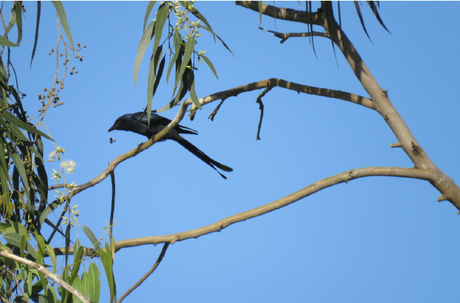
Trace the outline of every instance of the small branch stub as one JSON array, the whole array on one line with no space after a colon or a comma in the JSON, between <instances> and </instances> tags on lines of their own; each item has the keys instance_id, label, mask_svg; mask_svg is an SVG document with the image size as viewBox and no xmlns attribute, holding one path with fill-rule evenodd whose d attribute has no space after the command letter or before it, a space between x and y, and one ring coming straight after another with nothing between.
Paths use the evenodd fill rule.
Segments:
<instances>
[{"instance_id":1,"label":"small branch stub","mask_svg":"<svg viewBox=\"0 0 460 303\"><path fill-rule=\"evenodd\" d=\"M413 152L415 155L419 155L421 152L421 148L412 141L411 142L412 147L413 151Z\"/></svg>"}]
</instances>

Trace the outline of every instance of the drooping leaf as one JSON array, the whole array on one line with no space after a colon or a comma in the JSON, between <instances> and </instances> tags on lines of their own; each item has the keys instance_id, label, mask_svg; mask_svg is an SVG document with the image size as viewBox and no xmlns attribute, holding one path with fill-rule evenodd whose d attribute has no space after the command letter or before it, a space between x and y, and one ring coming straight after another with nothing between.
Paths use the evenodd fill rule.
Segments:
<instances>
[{"instance_id":1,"label":"drooping leaf","mask_svg":"<svg viewBox=\"0 0 460 303\"><path fill-rule=\"evenodd\" d=\"M97 250L101 249L101 247L99 243L98 244L98 240L95 235L90 228L87 227L82 225L83 230L85 234L88 238L92 244Z\"/></svg>"},{"instance_id":2,"label":"drooping leaf","mask_svg":"<svg viewBox=\"0 0 460 303\"><path fill-rule=\"evenodd\" d=\"M105 250L101 249L100 251L99 249L99 255L105 271L110 291L110 301L108 302L113 302L114 292L115 289L113 277L113 261L110 247L108 243L106 243L106 245Z\"/></svg>"},{"instance_id":3,"label":"drooping leaf","mask_svg":"<svg viewBox=\"0 0 460 303\"><path fill-rule=\"evenodd\" d=\"M6 46L9 47L16 47L19 45L17 44L16 44L10 41L3 36L0 35L0 45Z\"/></svg>"},{"instance_id":4,"label":"drooping leaf","mask_svg":"<svg viewBox=\"0 0 460 303\"><path fill-rule=\"evenodd\" d=\"M33 59L35 54L36 48L38 41L38 37L40 21L41 11L41 1L37 1L37 9L36 26L35 31L33 48L31 57L30 66L32 65Z\"/></svg>"},{"instance_id":5,"label":"drooping leaf","mask_svg":"<svg viewBox=\"0 0 460 303\"><path fill-rule=\"evenodd\" d=\"M195 81L193 81L191 85L190 94L190 96L195 106L197 106L197 108L202 109L202 108L197 95L195 89Z\"/></svg>"},{"instance_id":6,"label":"drooping leaf","mask_svg":"<svg viewBox=\"0 0 460 303\"><path fill-rule=\"evenodd\" d=\"M182 38L180 33L177 29L176 31L175 29L173 39L175 52L173 57L172 58L167 71L166 79L167 83L169 83L169 79L170 73L174 64L176 64L178 58L179 58L182 40Z\"/></svg>"},{"instance_id":7,"label":"drooping leaf","mask_svg":"<svg viewBox=\"0 0 460 303\"><path fill-rule=\"evenodd\" d=\"M163 57L160 63L155 81L153 88L153 95L154 95L156 91L162 76L164 68L166 56L163 56Z\"/></svg>"},{"instance_id":8,"label":"drooping leaf","mask_svg":"<svg viewBox=\"0 0 460 303\"><path fill-rule=\"evenodd\" d=\"M206 56L202 55L201 56L212 71L218 81L218 76L216 71L212 63Z\"/></svg>"},{"instance_id":9,"label":"drooping leaf","mask_svg":"<svg viewBox=\"0 0 460 303\"><path fill-rule=\"evenodd\" d=\"M12 232L7 233L3 234L3 236L8 243L21 249L22 253L27 249L27 253L31 255L34 259L37 257L36 253L33 248L33 247L27 240L27 236Z\"/></svg>"},{"instance_id":10,"label":"drooping leaf","mask_svg":"<svg viewBox=\"0 0 460 303\"><path fill-rule=\"evenodd\" d=\"M164 26L168 16L169 16L169 8L168 6L163 4L164 5L161 5L157 13L156 23L154 31L154 37L153 54L156 54L162 34Z\"/></svg>"},{"instance_id":11,"label":"drooping leaf","mask_svg":"<svg viewBox=\"0 0 460 303\"><path fill-rule=\"evenodd\" d=\"M149 3L147 7L146 12L144 19L143 30L145 30L145 27L147 23L148 18L156 2L157 1L149 1Z\"/></svg>"},{"instance_id":12,"label":"drooping leaf","mask_svg":"<svg viewBox=\"0 0 460 303\"><path fill-rule=\"evenodd\" d=\"M35 232L35 237L37 241L37 247L36 252L37 250L37 256L36 263L37 263L43 266L45 265L43 261L45 255L46 249L46 245L44 240L42 236ZM38 274L40 278L40 282L42 285L43 289L47 289L47 282L45 277L43 273L39 271Z\"/></svg>"},{"instance_id":13,"label":"drooping leaf","mask_svg":"<svg viewBox=\"0 0 460 303\"><path fill-rule=\"evenodd\" d=\"M90 283L90 287L89 291L91 300L91 302L99 302L100 290L101 285L100 274L99 268L93 263L91 263L88 269L88 276L87 276Z\"/></svg>"},{"instance_id":14,"label":"drooping leaf","mask_svg":"<svg viewBox=\"0 0 460 303\"><path fill-rule=\"evenodd\" d=\"M29 203L33 203L33 200L31 201L30 193L29 188L29 182L22 159L20 158L19 154L15 153L11 153L11 157L13 160L15 167L20 175L24 186L24 190L28 199Z\"/></svg>"},{"instance_id":15,"label":"drooping leaf","mask_svg":"<svg viewBox=\"0 0 460 303\"><path fill-rule=\"evenodd\" d=\"M378 1L376 6L376 3L373 1L367 1L367 2L374 14L377 19L384 29L390 33L390 32L385 25L378 12L378 6L377 8L378 3Z\"/></svg>"},{"instance_id":16,"label":"drooping leaf","mask_svg":"<svg viewBox=\"0 0 460 303\"><path fill-rule=\"evenodd\" d=\"M182 63L180 67L179 72L175 77L182 78L186 69L187 68L191 68L191 66L188 66L191 58L191 56L194 50L196 42L193 36L190 36L188 40L185 47L184 54L182 59Z\"/></svg>"},{"instance_id":17,"label":"drooping leaf","mask_svg":"<svg viewBox=\"0 0 460 303\"><path fill-rule=\"evenodd\" d=\"M212 31L213 30L203 25L199 24L198 27L201 28L202 28L209 32L213 34L213 36L217 38L228 51L233 55L234 55L230 48L227 45L219 36Z\"/></svg>"},{"instance_id":18,"label":"drooping leaf","mask_svg":"<svg viewBox=\"0 0 460 303\"><path fill-rule=\"evenodd\" d=\"M69 40L71 47L74 48L74 45L72 37L65 12L64 7L61 1L52 1L60 20L66 34L66 35Z\"/></svg>"},{"instance_id":19,"label":"drooping leaf","mask_svg":"<svg viewBox=\"0 0 460 303\"><path fill-rule=\"evenodd\" d=\"M23 32L22 27L22 8L20 4L20 2L16 2L15 5L15 10L14 14L16 15L16 23L18 31L17 42L16 42L19 46L20 42L21 44Z\"/></svg>"},{"instance_id":20,"label":"drooping leaf","mask_svg":"<svg viewBox=\"0 0 460 303\"><path fill-rule=\"evenodd\" d=\"M43 225L43 221L44 223L49 214L51 214L56 208L60 206L60 203L57 201L53 201L50 205L43 210L40 216L39 221L40 225Z\"/></svg>"},{"instance_id":21,"label":"drooping leaf","mask_svg":"<svg viewBox=\"0 0 460 303\"><path fill-rule=\"evenodd\" d=\"M57 272L56 271L57 264L56 260L56 256L52 247L48 244L46 244L46 247L49 258L50 257L53 264L53 273Z\"/></svg>"},{"instance_id":22,"label":"drooping leaf","mask_svg":"<svg viewBox=\"0 0 460 303\"><path fill-rule=\"evenodd\" d=\"M8 183L7 180L9 179L7 166L7 162L5 161L6 157L5 153L6 147L4 144L4 139L2 138L4 137L0 138L0 173L1 193L6 196L9 196L8 191L9 191L8 187Z\"/></svg>"},{"instance_id":23,"label":"drooping leaf","mask_svg":"<svg viewBox=\"0 0 460 303\"><path fill-rule=\"evenodd\" d=\"M362 27L370 41L372 41L369 35L365 26L362 14L360 9L360 5L358 1L354 1L355 8L358 14Z\"/></svg>"},{"instance_id":24,"label":"drooping leaf","mask_svg":"<svg viewBox=\"0 0 460 303\"><path fill-rule=\"evenodd\" d=\"M37 134L41 136L54 141L54 140L44 133L40 131L32 126L20 120L14 116L14 115L7 111L3 111L3 115L6 121L7 121L13 125L14 125L31 133ZM0 116L1 118L1 113Z\"/></svg>"},{"instance_id":25,"label":"drooping leaf","mask_svg":"<svg viewBox=\"0 0 460 303\"><path fill-rule=\"evenodd\" d=\"M154 88L154 84L156 80L156 69L158 66L158 60L162 53L162 46L161 46L156 49L156 53L151 58L149 66L148 75L147 97L147 103L146 112L149 113L151 112L153 96L155 92ZM150 124L150 115L147 115L147 120L149 126Z\"/></svg>"},{"instance_id":26,"label":"drooping leaf","mask_svg":"<svg viewBox=\"0 0 460 303\"><path fill-rule=\"evenodd\" d=\"M139 69L140 69L140 65L144 56L144 54L151 40L153 34L153 30L155 25L155 21L152 21L147 27L144 31L143 35L139 43L136 55L134 67L134 86L136 87L137 80Z\"/></svg>"},{"instance_id":27,"label":"drooping leaf","mask_svg":"<svg viewBox=\"0 0 460 303\"><path fill-rule=\"evenodd\" d=\"M83 251L83 247L82 246L78 246L78 249L76 253L74 251L74 261L72 271L69 280L69 284L72 284L75 278L78 274L79 269L81 264ZM79 243L77 238L76 244L78 241L78 245Z\"/></svg>"}]
</instances>

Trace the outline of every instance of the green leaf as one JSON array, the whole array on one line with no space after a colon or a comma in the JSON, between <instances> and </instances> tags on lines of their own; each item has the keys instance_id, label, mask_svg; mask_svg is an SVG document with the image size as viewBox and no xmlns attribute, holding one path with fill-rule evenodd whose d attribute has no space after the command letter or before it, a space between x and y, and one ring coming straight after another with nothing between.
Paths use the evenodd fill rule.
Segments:
<instances>
[{"instance_id":1,"label":"green leaf","mask_svg":"<svg viewBox=\"0 0 460 303\"><path fill-rule=\"evenodd\" d=\"M153 59L150 63L148 75L148 81L147 104L147 113L151 112L153 95L155 94L154 84L156 81L155 77L158 64L162 52L162 48L159 44L165 23L169 15L169 6L162 4L157 12L157 16L154 31ZM150 122L150 115L148 113L147 117L148 126Z\"/></svg>"},{"instance_id":2,"label":"green leaf","mask_svg":"<svg viewBox=\"0 0 460 303\"><path fill-rule=\"evenodd\" d=\"M44 209L39 218L40 225L44 225L43 224L50 213L52 213L56 208L60 206L60 203L56 201L53 201L49 206Z\"/></svg>"},{"instance_id":3,"label":"green leaf","mask_svg":"<svg viewBox=\"0 0 460 303\"><path fill-rule=\"evenodd\" d=\"M21 237L20 244L20 253L21 257L24 257L26 249L27 240L27 236L26 235L22 235Z\"/></svg>"},{"instance_id":4,"label":"green leaf","mask_svg":"<svg viewBox=\"0 0 460 303\"><path fill-rule=\"evenodd\" d=\"M72 287L78 291L84 296L87 297L84 295L84 291L82 291L82 284L83 284L80 278L81 277L76 276L73 280L71 284ZM75 295L73 295L72 302L77 302L79 301Z\"/></svg>"},{"instance_id":5,"label":"green leaf","mask_svg":"<svg viewBox=\"0 0 460 303\"><path fill-rule=\"evenodd\" d=\"M163 59L161 59L160 65L158 68L158 72L155 78L155 82L153 86L153 90L152 97L154 96L159 84L160 84L161 76L163 75L163 71L165 66L166 56L163 56ZM147 112L149 113L152 109L152 102L150 102L150 107L148 106L149 104L147 104ZM150 114L148 117L148 122L150 126ZM150 82L149 85L150 87Z\"/></svg>"},{"instance_id":6,"label":"green leaf","mask_svg":"<svg viewBox=\"0 0 460 303\"><path fill-rule=\"evenodd\" d=\"M175 29L173 38L174 42L174 46L175 52L173 57L170 62L167 73L166 78L167 83L169 83L169 79L170 73L174 64L177 64L177 59L179 58L182 40L182 38L180 33L177 29L176 31Z\"/></svg>"},{"instance_id":7,"label":"green leaf","mask_svg":"<svg viewBox=\"0 0 460 303\"><path fill-rule=\"evenodd\" d=\"M5 160L6 154L5 156L5 152L4 137L0 138L0 178L1 188L3 195L7 196L9 191L8 187L8 183L9 177L7 167L7 163Z\"/></svg>"},{"instance_id":8,"label":"green leaf","mask_svg":"<svg viewBox=\"0 0 460 303\"><path fill-rule=\"evenodd\" d=\"M39 1L37 1L37 9L36 24L35 31L33 48L31 57L30 66L32 65L33 59L35 54L36 48L38 41L38 37L40 21L41 11L41 2Z\"/></svg>"},{"instance_id":9,"label":"green leaf","mask_svg":"<svg viewBox=\"0 0 460 303\"><path fill-rule=\"evenodd\" d=\"M53 4L56 10L62 25L71 45L72 48L74 48L74 45L70 30L67 19L65 11L63 5L61 1L52 1Z\"/></svg>"},{"instance_id":10,"label":"green leaf","mask_svg":"<svg viewBox=\"0 0 460 303\"><path fill-rule=\"evenodd\" d=\"M191 86L190 95L191 98L193 102L197 108L202 109L202 108L197 95L195 89L195 81L193 81Z\"/></svg>"},{"instance_id":11,"label":"green leaf","mask_svg":"<svg viewBox=\"0 0 460 303\"><path fill-rule=\"evenodd\" d=\"M29 188L30 189L28 177L26 173L24 165L21 158L20 158L19 154L15 153L12 153L11 156L15 165L15 167L19 173L21 177L24 187L25 192L28 199L29 203L33 203L33 201L31 201L30 192Z\"/></svg>"},{"instance_id":12,"label":"green leaf","mask_svg":"<svg viewBox=\"0 0 460 303\"><path fill-rule=\"evenodd\" d=\"M25 135L24 135L20 129L15 126L8 124L7 123L6 127L8 135L14 135L12 136L8 136L14 141L17 139L23 142L29 142L29 141Z\"/></svg>"},{"instance_id":13,"label":"green leaf","mask_svg":"<svg viewBox=\"0 0 460 303\"><path fill-rule=\"evenodd\" d=\"M27 230L23 225L18 222L13 222L8 225L3 225L1 233L5 239L8 243L19 248L23 247L22 252L26 249L29 254L35 259L38 257L32 245L27 241L30 237ZM26 241L23 244L22 241Z\"/></svg>"},{"instance_id":14,"label":"green leaf","mask_svg":"<svg viewBox=\"0 0 460 303\"><path fill-rule=\"evenodd\" d=\"M107 242L106 245L105 250L99 250L99 255L105 271L107 280L109 285L110 293L110 301L108 302L113 302L114 293L115 287L113 277L113 261L110 247Z\"/></svg>"},{"instance_id":15,"label":"green leaf","mask_svg":"<svg viewBox=\"0 0 460 303\"><path fill-rule=\"evenodd\" d=\"M219 40L226 49L234 56L233 52L231 50L222 39L209 28L205 26L201 25L200 25L197 27L202 28L209 32L213 34L213 36L219 39Z\"/></svg>"},{"instance_id":16,"label":"green leaf","mask_svg":"<svg viewBox=\"0 0 460 303\"><path fill-rule=\"evenodd\" d=\"M52 245L46 244L46 247L49 258L50 257L53 264L53 273L57 272L56 271L57 264L56 260L56 256L54 252L54 249L50 246Z\"/></svg>"},{"instance_id":17,"label":"green leaf","mask_svg":"<svg viewBox=\"0 0 460 303\"><path fill-rule=\"evenodd\" d=\"M191 3L183 1L182 5L196 17L205 23L208 28L209 28L211 33L214 35L216 35L215 34L210 24L207 20ZM185 2L185 6L184 4Z\"/></svg>"},{"instance_id":18,"label":"green leaf","mask_svg":"<svg viewBox=\"0 0 460 303\"><path fill-rule=\"evenodd\" d=\"M147 23L148 18L156 2L157 1L150 1L147 7L146 12L144 19L143 30L145 30L145 27Z\"/></svg>"},{"instance_id":19,"label":"green leaf","mask_svg":"<svg viewBox=\"0 0 460 303\"><path fill-rule=\"evenodd\" d=\"M22 40L22 36L23 32L22 27L22 8L20 4L19 6L19 2L16 2L15 5L15 10L16 20L18 31L17 42L15 42L19 45Z\"/></svg>"},{"instance_id":20,"label":"green leaf","mask_svg":"<svg viewBox=\"0 0 460 303\"><path fill-rule=\"evenodd\" d=\"M35 237L37 241L37 256L36 263L40 264L41 266L45 266L44 262L43 261L45 255L46 249L46 245L44 240L42 236L35 232ZM43 273L39 271L38 276L40 277L40 281L43 288L43 289L47 289L47 281L44 274Z\"/></svg>"},{"instance_id":21,"label":"green leaf","mask_svg":"<svg viewBox=\"0 0 460 303\"><path fill-rule=\"evenodd\" d=\"M147 27L144 31L143 35L139 43L136 55L134 67L134 85L136 88L136 85L138 74L140 67L140 65L144 56L144 54L149 44L153 34L154 24L155 26L155 21L152 21Z\"/></svg>"},{"instance_id":22,"label":"green leaf","mask_svg":"<svg viewBox=\"0 0 460 303\"><path fill-rule=\"evenodd\" d=\"M47 135L40 131L34 127L20 120L14 116L14 115L7 111L3 111L3 115L6 121L7 121L13 125L14 125L31 133L37 134L46 138L55 141Z\"/></svg>"},{"instance_id":23,"label":"green leaf","mask_svg":"<svg viewBox=\"0 0 460 303\"><path fill-rule=\"evenodd\" d=\"M11 13L7 28L5 30L4 37L6 37L10 31L14 26L15 25L17 25L18 31L17 42L16 42L18 46L22 39L22 17L21 12L22 14L22 9L18 2L14 2L13 5L12 13Z\"/></svg>"},{"instance_id":24,"label":"green leaf","mask_svg":"<svg viewBox=\"0 0 460 303\"><path fill-rule=\"evenodd\" d=\"M92 302L99 302L100 290L101 285L99 268L93 263L92 262L89 266L88 271L88 276L87 276L89 283L90 287L89 290L91 301Z\"/></svg>"},{"instance_id":25,"label":"green leaf","mask_svg":"<svg viewBox=\"0 0 460 303\"><path fill-rule=\"evenodd\" d=\"M210 68L215 76L218 81L218 76L216 71L212 63L206 56L202 55L201 56Z\"/></svg>"},{"instance_id":26,"label":"green leaf","mask_svg":"<svg viewBox=\"0 0 460 303\"><path fill-rule=\"evenodd\" d=\"M101 248L100 243L99 245L98 240L95 235L90 228L87 227L82 225L83 230L85 234L91 242L95 249L100 250Z\"/></svg>"},{"instance_id":27,"label":"green leaf","mask_svg":"<svg viewBox=\"0 0 460 303\"><path fill-rule=\"evenodd\" d=\"M69 280L69 284L72 284L74 280L78 274L79 269L81 264L83 251L83 247L81 246L79 246L77 252L75 253L74 251L74 262L71 274Z\"/></svg>"},{"instance_id":28,"label":"green leaf","mask_svg":"<svg viewBox=\"0 0 460 303\"><path fill-rule=\"evenodd\" d=\"M181 79L188 65L191 58L192 53L193 53L196 42L193 36L189 38L186 44L182 61L179 71L179 73L175 77Z\"/></svg>"},{"instance_id":29,"label":"green leaf","mask_svg":"<svg viewBox=\"0 0 460 303\"><path fill-rule=\"evenodd\" d=\"M149 66L148 75L148 79L147 84L148 82L147 91L147 105L146 112L149 113L151 112L153 96L154 94L154 89L153 89L156 76L155 74L156 70L156 68L158 65L157 63L162 52L162 46L161 46L157 48L156 52L151 58ZM147 120L149 126L150 124L150 115L147 115Z\"/></svg>"},{"instance_id":30,"label":"green leaf","mask_svg":"<svg viewBox=\"0 0 460 303\"><path fill-rule=\"evenodd\" d=\"M19 45L12 42L7 39L3 36L0 35L0 45L6 46L9 47L15 47L19 46Z\"/></svg>"},{"instance_id":31,"label":"green leaf","mask_svg":"<svg viewBox=\"0 0 460 303\"><path fill-rule=\"evenodd\" d=\"M159 45L160 40L162 35L163 29L168 16L169 16L169 7L166 5L161 5L157 13L156 23L154 31L154 39L153 54L156 54L156 51Z\"/></svg>"}]
</instances>

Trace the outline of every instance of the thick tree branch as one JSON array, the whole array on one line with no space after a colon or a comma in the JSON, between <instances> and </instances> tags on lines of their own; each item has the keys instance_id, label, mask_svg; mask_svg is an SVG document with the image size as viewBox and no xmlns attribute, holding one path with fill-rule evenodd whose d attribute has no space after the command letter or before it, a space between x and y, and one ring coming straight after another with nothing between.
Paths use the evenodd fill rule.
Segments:
<instances>
[{"instance_id":1,"label":"thick tree branch","mask_svg":"<svg viewBox=\"0 0 460 303\"><path fill-rule=\"evenodd\" d=\"M201 236L214 232L218 232L232 224L247 220L267 213L286 206L297 201L326 188L342 183L347 183L352 180L365 177L374 176L387 176L411 178L426 180L432 182L440 182L442 177L435 172L413 168L387 167L366 167L347 171L318 181L304 188L285 197L275 201L245 212L231 216L209 225L197 229L169 235L145 237L119 241L115 243L117 250L128 247L150 244L167 243L171 243Z\"/></svg>"},{"instance_id":2,"label":"thick tree branch","mask_svg":"<svg viewBox=\"0 0 460 303\"><path fill-rule=\"evenodd\" d=\"M250 83L227 90L214 93L199 100L201 105L204 105L217 100L225 99L232 96L236 96L242 93L270 87L280 87L294 91L298 93L302 93L321 96L338 99L351 102L372 109L374 109L373 101L368 98L358 95L337 90L315 87L296 83L276 78L271 78L264 80ZM190 100L186 104L192 104L191 113L191 117L193 118L196 111L196 107Z\"/></svg>"},{"instance_id":3,"label":"thick tree branch","mask_svg":"<svg viewBox=\"0 0 460 303\"><path fill-rule=\"evenodd\" d=\"M316 25L323 25L323 19L321 13L315 13L303 11L296 10L287 8L277 8L273 6L262 3L262 14L278 19ZM260 12L259 11L258 1L236 1L235 4L239 5L252 10L256 12Z\"/></svg>"},{"instance_id":4,"label":"thick tree branch","mask_svg":"<svg viewBox=\"0 0 460 303\"><path fill-rule=\"evenodd\" d=\"M328 13L325 18L325 24L326 30L330 35L332 40L339 48L342 52L356 76L372 98L376 109L384 119L395 135L404 150L416 167L420 169L432 170L443 177L437 182L431 182L442 194L438 199L439 201L446 200L450 201L460 211L460 189L456 183L448 176L441 171L431 160L417 141L402 118L396 110L388 97L387 92L382 89L370 72L359 54L332 15L332 7L330 2L322 2L324 7L323 11Z\"/></svg>"},{"instance_id":5,"label":"thick tree branch","mask_svg":"<svg viewBox=\"0 0 460 303\"><path fill-rule=\"evenodd\" d=\"M320 191L326 188L342 183L347 183L352 180L372 176L385 176L411 178L425 180L431 183L441 183L443 175L435 171L413 168L391 167L367 167L363 168L353 169L318 181L300 190L280 199L242 213L230 216L212 224L196 229L169 235L155 236L146 237L123 240L115 242L115 251L125 248L150 244L167 243L172 243L198 237L214 232L218 232L227 227L233 224L253 218L281 208ZM64 248L54 248L55 255L60 255L64 254ZM85 255L95 254L95 251L89 250Z\"/></svg>"},{"instance_id":6,"label":"thick tree branch","mask_svg":"<svg viewBox=\"0 0 460 303\"><path fill-rule=\"evenodd\" d=\"M57 275L51 272L44 267L36 263L8 252L3 248L0 252L0 256L8 258L12 260L33 268L44 274L45 277L51 279L63 287L80 300L85 303L90 303L80 292L73 288L73 287L63 280Z\"/></svg>"},{"instance_id":7,"label":"thick tree branch","mask_svg":"<svg viewBox=\"0 0 460 303\"><path fill-rule=\"evenodd\" d=\"M326 1L322 3L321 10L315 14L314 22L306 18L300 18L301 11L289 10L289 14L284 14L288 10L264 4L262 13L275 18L290 21L315 24L324 27L326 33L331 40L339 47L359 81L372 98L372 108L378 111L387 123L398 139L397 146L403 149L417 168L424 170L432 170L443 176L438 183L430 183L442 193L437 201L448 200L460 211L460 188L452 179L441 171L429 158L421 146L417 141L402 118L396 110L388 98L387 91L382 89L372 75L363 61L361 57L348 38L336 21L333 15L332 3ZM258 5L256 2L237 2L236 4L250 9L259 12Z\"/></svg>"}]
</instances>

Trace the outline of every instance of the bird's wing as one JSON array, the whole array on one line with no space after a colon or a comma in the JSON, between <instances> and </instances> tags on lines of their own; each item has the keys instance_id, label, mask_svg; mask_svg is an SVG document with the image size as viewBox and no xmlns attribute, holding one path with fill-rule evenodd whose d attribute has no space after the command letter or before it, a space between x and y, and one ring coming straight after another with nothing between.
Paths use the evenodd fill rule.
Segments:
<instances>
[{"instance_id":1,"label":"bird's wing","mask_svg":"<svg viewBox=\"0 0 460 303\"><path fill-rule=\"evenodd\" d=\"M150 125L160 125L165 127L172 121L169 119L151 112L150 117ZM178 125L174 128L178 133L191 134L197 135L199 133L195 130L181 125ZM146 124L148 123L147 118L147 114L144 114L144 112L138 112L133 114L134 119L143 123Z\"/></svg>"}]
</instances>

